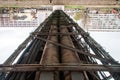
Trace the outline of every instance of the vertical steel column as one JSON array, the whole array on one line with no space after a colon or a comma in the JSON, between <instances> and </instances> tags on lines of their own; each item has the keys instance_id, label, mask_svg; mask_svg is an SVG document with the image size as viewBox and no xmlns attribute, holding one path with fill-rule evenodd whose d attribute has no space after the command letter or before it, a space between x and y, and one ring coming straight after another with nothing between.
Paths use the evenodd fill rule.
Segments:
<instances>
[{"instance_id":1,"label":"vertical steel column","mask_svg":"<svg viewBox=\"0 0 120 80\"><path fill-rule=\"evenodd\" d=\"M76 52L63 48L61 49L62 57L62 63L72 63L70 64L75 63L80 63L79 57L78 56ZM85 78L82 72L76 72L72 71L74 72L65 71L64 74L65 80L85 80ZM61 39L61 43L67 46L73 47L74 49L74 46L70 37L71 36L62 36ZM68 32L67 28L61 28L61 33L68 33ZM64 25L64 27L65 27L65 26Z\"/></svg>"},{"instance_id":2,"label":"vertical steel column","mask_svg":"<svg viewBox=\"0 0 120 80\"><path fill-rule=\"evenodd\" d=\"M58 54L58 47L50 43L46 42L46 44L44 48L42 57L40 63L40 64L45 65L57 63L59 63ZM58 74L57 72L37 72L36 75L36 80L54 80L55 77L56 79L57 80ZM53 25L52 25L49 33L57 33L57 27ZM55 42L58 42L57 36L48 36L48 39ZM38 75L39 74L41 75Z\"/></svg>"}]
</instances>

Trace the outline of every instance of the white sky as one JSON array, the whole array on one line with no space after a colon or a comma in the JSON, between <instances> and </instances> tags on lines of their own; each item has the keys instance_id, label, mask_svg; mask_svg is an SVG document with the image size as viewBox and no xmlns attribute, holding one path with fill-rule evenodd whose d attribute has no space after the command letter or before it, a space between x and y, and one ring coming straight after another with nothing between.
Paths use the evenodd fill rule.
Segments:
<instances>
[{"instance_id":1,"label":"white sky","mask_svg":"<svg viewBox=\"0 0 120 80\"><path fill-rule=\"evenodd\" d=\"M0 27L0 64L4 62L15 50L15 48L16 50L18 46L29 36L30 32L33 32L35 28L36 27L20 27L22 28L18 27L11 27L5 28L1 27L3 28Z\"/></svg>"},{"instance_id":2,"label":"white sky","mask_svg":"<svg viewBox=\"0 0 120 80\"><path fill-rule=\"evenodd\" d=\"M119 48L120 44L120 32L90 32L90 35L101 45L102 45L103 48L108 52L109 52L109 53L115 60L120 62L120 46Z\"/></svg>"}]
</instances>

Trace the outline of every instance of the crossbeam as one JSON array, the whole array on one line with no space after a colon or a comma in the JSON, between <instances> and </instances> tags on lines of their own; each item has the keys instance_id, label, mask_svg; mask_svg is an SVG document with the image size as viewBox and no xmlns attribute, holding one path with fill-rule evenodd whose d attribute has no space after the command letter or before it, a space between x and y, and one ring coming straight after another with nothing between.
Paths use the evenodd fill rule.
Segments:
<instances>
[{"instance_id":1,"label":"crossbeam","mask_svg":"<svg viewBox=\"0 0 120 80\"><path fill-rule=\"evenodd\" d=\"M91 64L81 64L77 63L79 64L53 64L47 65L33 64L22 64L8 65L0 65L0 72L17 71L17 72L32 71L103 71L116 72L120 72L120 65L105 65Z\"/></svg>"}]
</instances>

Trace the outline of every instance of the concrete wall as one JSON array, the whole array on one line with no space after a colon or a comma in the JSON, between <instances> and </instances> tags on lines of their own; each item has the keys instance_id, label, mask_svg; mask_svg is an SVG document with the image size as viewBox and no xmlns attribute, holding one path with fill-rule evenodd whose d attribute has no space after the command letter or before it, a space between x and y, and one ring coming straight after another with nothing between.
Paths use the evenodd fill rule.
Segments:
<instances>
[{"instance_id":1,"label":"concrete wall","mask_svg":"<svg viewBox=\"0 0 120 80\"><path fill-rule=\"evenodd\" d=\"M82 4L87 5L109 5L120 4L120 1L116 2L115 0L101 0L103 1L99 0L52 0L51 4L49 0L38 0L30 1L32 0L28 1L30 0L21 1L9 0L5 0L7 1L0 0L0 7L4 6L2 7L7 6L5 7L9 6L7 7L11 6L15 6L26 7L39 7L41 5L67 5L65 4L70 5L84 5Z\"/></svg>"}]
</instances>

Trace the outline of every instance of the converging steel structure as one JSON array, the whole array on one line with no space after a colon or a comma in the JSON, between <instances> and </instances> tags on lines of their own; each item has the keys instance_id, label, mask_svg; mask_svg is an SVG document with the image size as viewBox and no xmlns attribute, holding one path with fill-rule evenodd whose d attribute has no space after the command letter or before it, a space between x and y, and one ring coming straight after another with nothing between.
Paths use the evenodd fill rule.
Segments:
<instances>
[{"instance_id":1,"label":"converging steel structure","mask_svg":"<svg viewBox=\"0 0 120 80\"><path fill-rule=\"evenodd\" d=\"M91 36L80 27L67 15L61 10L56 10L32 33L30 35L15 51L4 63L0 65L0 80L110 80L111 77L115 80L120 80L120 64L113 59Z\"/></svg>"}]
</instances>

